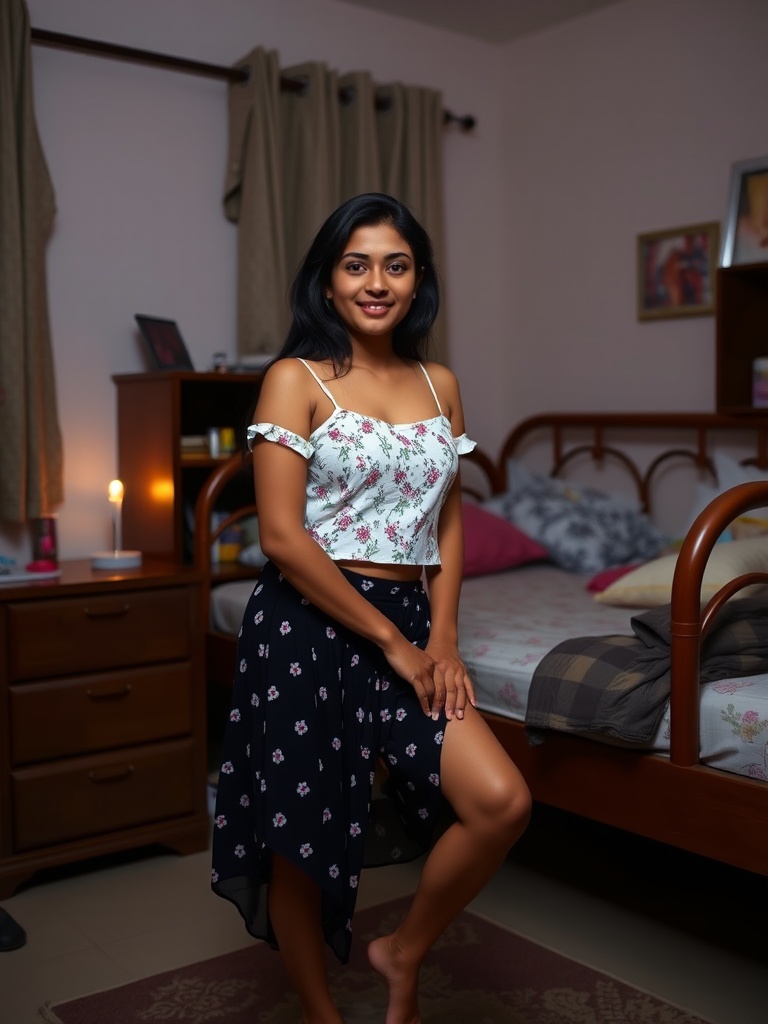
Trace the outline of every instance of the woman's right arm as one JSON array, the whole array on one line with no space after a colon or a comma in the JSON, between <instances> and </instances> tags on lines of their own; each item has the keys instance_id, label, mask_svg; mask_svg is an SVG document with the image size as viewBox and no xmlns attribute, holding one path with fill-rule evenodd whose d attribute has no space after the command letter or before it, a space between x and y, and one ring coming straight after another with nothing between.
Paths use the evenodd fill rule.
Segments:
<instances>
[{"instance_id":1,"label":"woman's right arm","mask_svg":"<svg viewBox=\"0 0 768 1024\"><path fill-rule=\"evenodd\" d=\"M333 561L311 537L305 528L307 461L301 454L284 445L256 437L253 448L253 462L260 545L288 581L308 600L340 623L379 646L395 671L413 685L426 713L430 711L434 685L432 676L434 663L431 657L411 644L389 620L352 587ZM312 378L296 360L281 360L273 365L265 376L254 417L255 422L274 423L306 439L310 436L315 404Z\"/></svg>"}]
</instances>

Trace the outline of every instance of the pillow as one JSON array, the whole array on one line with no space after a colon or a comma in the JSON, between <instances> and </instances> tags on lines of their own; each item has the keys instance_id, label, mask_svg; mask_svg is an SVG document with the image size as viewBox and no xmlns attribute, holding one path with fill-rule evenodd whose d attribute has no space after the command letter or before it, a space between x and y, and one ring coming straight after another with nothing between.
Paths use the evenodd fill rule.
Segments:
<instances>
[{"instance_id":1,"label":"pillow","mask_svg":"<svg viewBox=\"0 0 768 1024\"><path fill-rule=\"evenodd\" d=\"M734 458L723 452L716 451L712 454L720 492L743 483L757 481L768 481L768 473L751 466L743 466ZM738 517L731 525L731 532L735 540L768 533L768 508L753 509Z\"/></svg>"},{"instance_id":2,"label":"pillow","mask_svg":"<svg viewBox=\"0 0 768 1024\"><path fill-rule=\"evenodd\" d=\"M498 571L549 558L547 549L498 516L470 502L464 502L462 506L464 542L464 577L470 577Z\"/></svg>"},{"instance_id":3,"label":"pillow","mask_svg":"<svg viewBox=\"0 0 768 1024\"><path fill-rule=\"evenodd\" d=\"M242 549L236 558L240 563L251 567L262 568L266 563L268 559L257 542L249 545Z\"/></svg>"},{"instance_id":4,"label":"pillow","mask_svg":"<svg viewBox=\"0 0 768 1024\"><path fill-rule=\"evenodd\" d=\"M638 568L637 564L615 567L604 570L596 574L587 582L586 587L587 590L594 593L599 593L603 591L610 585L617 580Z\"/></svg>"},{"instance_id":5,"label":"pillow","mask_svg":"<svg viewBox=\"0 0 768 1024\"><path fill-rule=\"evenodd\" d=\"M560 567L571 571L595 573L624 563L644 561L657 555L666 541L644 513L624 499L610 496L589 488L579 488L560 480L530 474L518 465L510 464L509 469L512 486L510 492L487 500L482 507L498 514L546 547L552 560Z\"/></svg>"},{"instance_id":6,"label":"pillow","mask_svg":"<svg viewBox=\"0 0 768 1024\"><path fill-rule=\"evenodd\" d=\"M688 531L702 510L724 491L745 482L760 481L768 481L768 474L751 466L743 466L733 457L721 451L714 451L713 462L718 482L699 482L696 487L691 509L684 527L684 534ZM721 535L719 541L745 538L768 533L768 508L752 510L738 517Z\"/></svg>"},{"instance_id":7,"label":"pillow","mask_svg":"<svg viewBox=\"0 0 768 1024\"><path fill-rule=\"evenodd\" d=\"M238 562L247 566L260 569L265 565L268 559L261 549L259 541L259 527L257 515L244 516L238 523L242 531L242 545L237 557Z\"/></svg>"},{"instance_id":8,"label":"pillow","mask_svg":"<svg viewBox=\"0 0 768 1024\"><path fill-rule=\"evenodd\" d=\"M661 557L643 565L614 582L603 591L594 595L594 600L601 603L637 608L652 607L669 603L671 598L672 581L677 559L677 554ZM715 546L710 556L704 573L701 592L701 603L707 602L728 580L749 572L768 572L768 536L727 542ZM755 592L752 586L738 592L737 597L742 597Z\"/></svg>"}]
</instances>

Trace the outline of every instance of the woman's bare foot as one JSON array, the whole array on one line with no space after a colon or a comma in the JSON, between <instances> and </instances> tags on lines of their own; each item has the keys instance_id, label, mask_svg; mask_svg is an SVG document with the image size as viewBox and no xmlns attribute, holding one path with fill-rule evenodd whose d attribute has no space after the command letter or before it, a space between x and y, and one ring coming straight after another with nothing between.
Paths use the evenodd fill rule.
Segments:
<instances>
[{"instance_id":1,"label":"woman's bare foot","mask_svg":"<svg viewBox=\"0 0 768 1024\"><path fill-rule=\"evenodd\" d=\"M392 936L383 936L372 941L368 947L368 956L370 964L384 979L388 986L389 996L386 1024L419 1024L420 1020L418 1006L418 968L406 964L400 959Z\"/></svg>"}]
</instances>

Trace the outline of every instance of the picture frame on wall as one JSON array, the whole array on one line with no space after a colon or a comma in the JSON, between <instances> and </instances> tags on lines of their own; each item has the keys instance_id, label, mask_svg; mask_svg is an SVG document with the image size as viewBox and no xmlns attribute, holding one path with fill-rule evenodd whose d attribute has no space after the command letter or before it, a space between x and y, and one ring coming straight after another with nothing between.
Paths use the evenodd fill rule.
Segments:
<instances>
[{"instance_id":1,"label":"picture frame on wall","mask_svg":"<svg viewBox=\"0 0 768 1024\"><path fill-rule=\"evenodd\" d=\"M153 370L194 370L193 365L176 321L138 314L135 317Z\"/></svg>"},{"instance_id":2,"label":"picture frame on wall","mask_svg":"<svg viewBox=\"0 0 768 1024\"><path fill-rule=\"evenodd\" d=\"M719 248L719 222L707 222L640 234L637 238L637 320L648 320L713 314L715 309L715 278Z\"/></svg>"},{"instance_id":3,"label":"picture frame on wall","mask_svg":"<svg viewBox=\"0 0 768 1024\"><path fill-rule=\"evenodd\" d=\"M768 156L737 162L732 165L726 221L720 265L727 266L768 262Z\"/></svg>"}]
</instances>

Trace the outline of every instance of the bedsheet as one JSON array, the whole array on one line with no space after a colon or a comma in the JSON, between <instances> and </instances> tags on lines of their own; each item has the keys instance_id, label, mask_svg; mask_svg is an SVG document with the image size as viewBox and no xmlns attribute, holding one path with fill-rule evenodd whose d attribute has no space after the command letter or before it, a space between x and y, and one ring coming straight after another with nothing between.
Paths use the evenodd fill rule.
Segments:
<instances>
[{"instance_id":1,"label":"bedsheet","mask_svg":"<svg viewBox=\"0 0 768 1024\"><path fill-rule=\"evenodd\" d=\"M597 604L585 587L588 576L565 572L550 565L535 565L463 581L459 620L460 650L475 683L479 708L524 722L528 690L534 670L548 650L569 637L632 633L629 620L638 610ZM706 683L702 686L701 715L701 759L707 766L768 781L768 673ZM669 712L668 708L647 749L666 754L669 749ZM595 742L612 742L609 737L595 736Z\"/></svg>"},{"instance_id":2,"label":"bedsheet","mask_svg":"<svg viewBox=\"0 0 768 1024\"><path fill-rule=\"evenodd\" d=\"M464 580L459 613L460 650L474 680L480 709L524 722L528 690L535 667L551 648L570 637L631 633L629 619L637 610L598 604L585 588L588 577L542 564ZM768 673L707 683L702 686L701 713L701 760L708 766L762 780L768 780ZM211 616L213 627L236 635L254 582L241 581L218 586L212 591ZM669 751L669 709L647 749L663 754ZM595 742L612 742L609 737L594 736Z\"/></svg>"}]
</instances>

